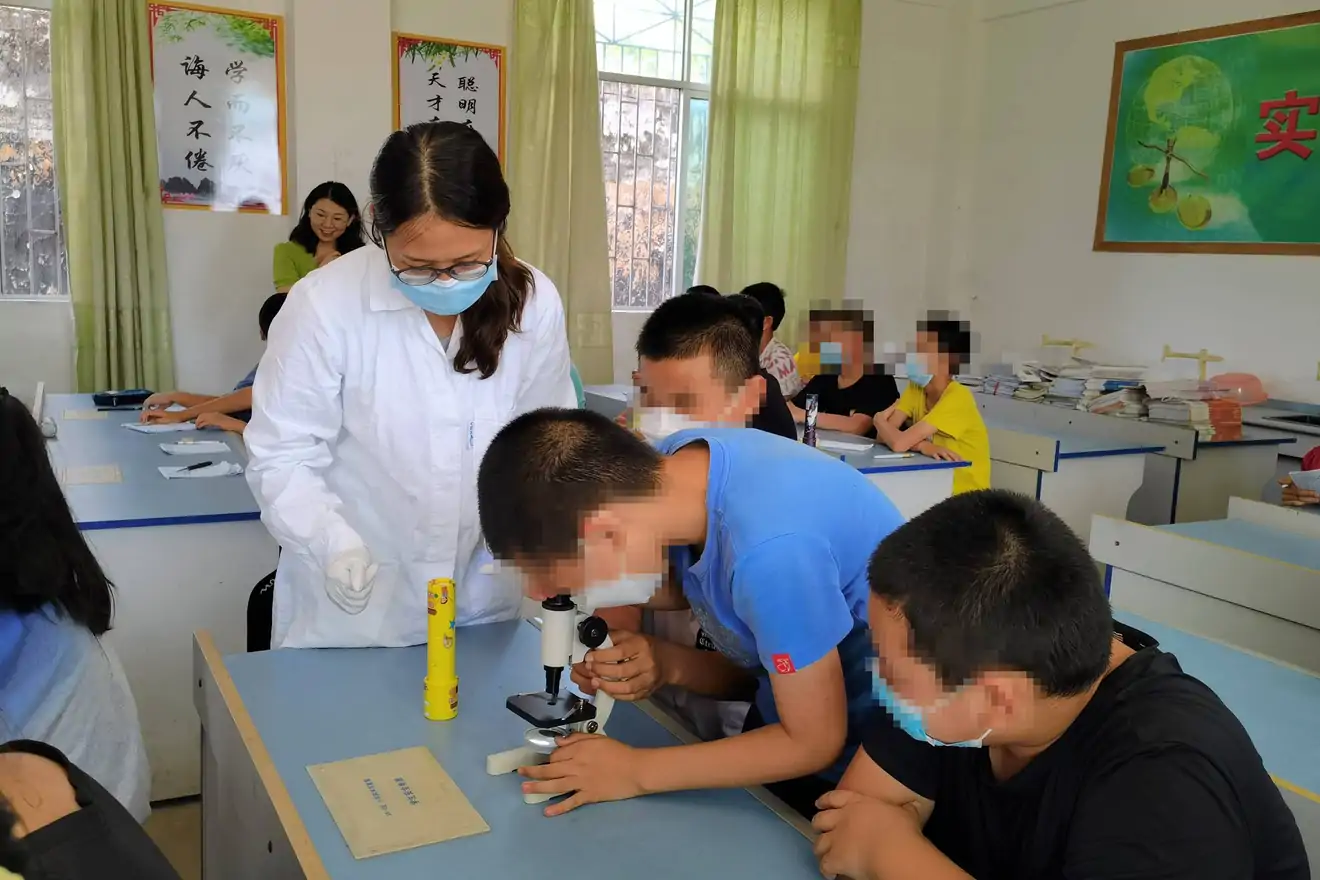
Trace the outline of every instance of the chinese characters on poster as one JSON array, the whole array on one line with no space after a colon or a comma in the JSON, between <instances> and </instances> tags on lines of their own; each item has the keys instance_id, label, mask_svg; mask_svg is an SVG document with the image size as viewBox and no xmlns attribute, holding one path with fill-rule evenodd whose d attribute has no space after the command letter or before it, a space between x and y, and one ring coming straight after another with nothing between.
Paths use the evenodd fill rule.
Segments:
<instances>
[{"instance_id":1,"label":"chinese characters on poster","mask_svg":"<svg viewBox=\"0 0 1320 880\"><path fill-rule=\"evenodd\" d=\"M283 50L283 18L195 7L152 3L150 7L152 59L162 202L167 206L249 211L282 214L285 206Z\"/></svg>"},{"instance_id":2,"label":"chinese characters on poster","mask_svg":"<svg viewBox=\"0 0 1320 880\"><path fill-rule=\"evenodd\" d=\"M1320 254L1320 12L1297 15L1126 42L1117 46L1095 249L1118 251L1286 254ZM1042 108L1042 125L1048 125L1048 112Z\"/></svg>"},{"instance_id":3,"label":"chinese characters on poster","mask_svg":"<svg viewBox=\"0 0 1320 880\"><path fill-rule=\"evenodd\" d=\"M504 48L457 42L396 33L394 37L395 77L395 126L401 128L414 123L429 121L455 121L471 126L480 133L503 160L504 88Z\"/></svg>"}]
</instances>

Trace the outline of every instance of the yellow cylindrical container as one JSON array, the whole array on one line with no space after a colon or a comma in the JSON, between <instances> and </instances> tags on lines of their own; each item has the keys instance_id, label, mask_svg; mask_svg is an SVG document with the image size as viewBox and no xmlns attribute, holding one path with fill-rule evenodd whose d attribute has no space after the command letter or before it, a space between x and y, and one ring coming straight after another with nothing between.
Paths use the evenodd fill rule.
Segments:
<instances>
[{"instance_id":1,"label":"yellow cylindrical container","mask_svg":"<svg viewBox=\"0 0 1320 880\"><path fill-rule=\"evenodd\" d=\"M427 630L427 670L424 682L424 715L428 720L441 721L456 718L458 705L458 680L456 668L456 598L454 580L439 577L428 582L427 597L428 625Z\"/></svg>"}]
</instances>

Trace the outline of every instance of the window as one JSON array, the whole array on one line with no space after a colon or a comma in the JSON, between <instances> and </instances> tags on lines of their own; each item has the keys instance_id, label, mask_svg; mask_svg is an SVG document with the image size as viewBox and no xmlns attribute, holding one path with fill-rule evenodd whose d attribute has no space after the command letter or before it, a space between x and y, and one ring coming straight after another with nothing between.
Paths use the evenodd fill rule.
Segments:
<instances>
[{"instance_id":1,"label":"window","mask_svg":"<svg viewBox=\"0 0 1320 880\"><path fill-rule=\"evenodd\" d=\"M50 11L0 4L0 298L57 298L67 295L65 255L55 176L51 82Z\"/></svg>"},{"instance_id":2,"label":"window","mask_svg":"<svg viewBox=\"0 0 1320 880\"><path fill-rule=\"evenodd\" d=\"M609 254L615 310L648 310L691 285L695 276L702 204L716 0L595 0L595 7Z\"/></svg>"}]
</instances>

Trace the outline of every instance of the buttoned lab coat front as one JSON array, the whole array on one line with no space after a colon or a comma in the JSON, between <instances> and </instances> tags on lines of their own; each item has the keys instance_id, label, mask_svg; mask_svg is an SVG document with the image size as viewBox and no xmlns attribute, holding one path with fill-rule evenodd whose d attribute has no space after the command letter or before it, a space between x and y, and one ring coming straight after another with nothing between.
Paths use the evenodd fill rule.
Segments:
<instances>
[{"instance_id":1,"label":"buttoned lab coat front","mask_svg":"<svg viewBox=\"0 0 1320 880\"><path fill-rule=\"evenodd\" d=\"M261 517L282 547L275 588L272 647L404 646L426 642L426 584L434 577L455 579L459 625L514 618L522 597L518 584L492 570L480 533L476 492L477 467L494 436L514 416L543 406L575 406L563 306L554 284L533 268L534 290L523 311L520 331L509 333L493 376L455 372L452 361L462 337L461 316L446 349L419 308L393 288L382 250L365 245L298 281L272 327L254 386L254 415L244 435L249 455L248 480L263 512ZM326 594L326 567L337 555L359 544L359 537L379 567L368 606L360 615L347 615Z\"/></svg>"}]
</instances>

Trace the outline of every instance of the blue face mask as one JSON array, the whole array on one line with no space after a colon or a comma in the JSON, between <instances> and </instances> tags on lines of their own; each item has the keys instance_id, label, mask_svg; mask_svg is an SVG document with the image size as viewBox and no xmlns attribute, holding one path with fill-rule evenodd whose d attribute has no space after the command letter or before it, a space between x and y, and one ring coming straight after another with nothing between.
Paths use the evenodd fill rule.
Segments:
<instances>
[{"instance_id":1,"label":"blue face mask","mask_svg":"<svg viewBox=\"0 0 1320 880\"><path fill-rule=\"evenodd\" d=\"M819 355L820 363L824 366L841 366L843 363L843 347L841 343L835 342L821 342L819 348Z\"/></svg>"},{"instance_id":2,"label":"blue face mask","mask_svg":"<svg viewBox=\"0 0 1320 880\"><path fill-rule=\"evenodd\" d=\"M443 277L424 285L410 285L403 282L392 271L390 277L393 288L423 310L433 314L445 316L459 315L475 303L498 277L498 260L491 263L481 277L470 280L457 280Z\"/></svg>"},{"instance_id":3,"label":"blue face mask","mask_svg":"<svg viewBox=\"0 0 1320 880\"><path fill-rule=\"evenodd\" d=\"M933 377L930 373L925 371L926 367L921 357L914 353L909 353L905 362L907 379L918 387L924 388L929 384Z\"/></svg>"},{"instance_id":4,"label":"blue face mask","mask_svg":"<svg viewBox=\"0 0 1320 880\"><path fill-rule=\"evenodd\" d=\"M933 746L946 747L980 748L991 731L987 729L978 739L958 742L944 742L933 738L926 732L925 715L947 704L952 695L927 710L910 703L897 695L873 667L873 694L878 703L885 708L902 731L914 739L927 743Z\"/></svg>"}]
</instances>

